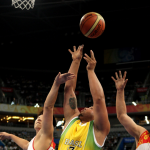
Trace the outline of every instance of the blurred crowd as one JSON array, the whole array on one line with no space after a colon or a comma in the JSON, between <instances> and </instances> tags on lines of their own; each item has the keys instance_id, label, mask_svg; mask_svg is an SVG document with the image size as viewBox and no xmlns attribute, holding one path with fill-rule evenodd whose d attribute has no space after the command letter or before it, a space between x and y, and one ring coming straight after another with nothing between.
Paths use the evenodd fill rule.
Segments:
<instances>
[{"instance_id":1,"label":"blurred crowd","mask_svg":"<svg viewBox=\"0 0 150 150\"><path fill-rule=\"evenodd\" d=\"M48 75L44 77L41 75L37 76L28 74L19 75L21 74L12 74L6 73L8 74L1 74L0 77L1 87L10 88L12 89L12 92L6 92L3 90L1 90L0 97L0 103L14 104L19 105L24 105L33 106L37 103L39 104L38 105L42 107L48 93L51 87L52 83L52 81L48 79L50 78L54 78L54 72L51 76L49 75ZM148 103L150 100L150 93L149 95L147 94L150 89L150 84L148 79L147 81L149 70L143 70L143 74L140 74L140 78L137 76L133 76L133 72L135 74L139 72L135 70L134 70L132 71L128 71L127 77L129 80L125 90L125 97L127 105L132 103L132 101L136 101L138 103ZM116 96L116 91L114 83L110 78L110 76L115 74L110 72L109 74L105 74L103 73L102 75L97 73L104 90L105 93L106 103L107 106L115 106ZM92 98L89 89L88 82L80 77L78 80L76 88L76 95L78 100L79 106L80 107L84 107L87 105L92 105ZM55 106L58 107L62 107L63 101L63 85L61 85L60 88L58 96L58 100L56 102ZM140 94L137 92L137 88L143 88L147 87L147 92ZM80 99L82 99L82 103L80 103Z\"/></svg>"}]
</instances>

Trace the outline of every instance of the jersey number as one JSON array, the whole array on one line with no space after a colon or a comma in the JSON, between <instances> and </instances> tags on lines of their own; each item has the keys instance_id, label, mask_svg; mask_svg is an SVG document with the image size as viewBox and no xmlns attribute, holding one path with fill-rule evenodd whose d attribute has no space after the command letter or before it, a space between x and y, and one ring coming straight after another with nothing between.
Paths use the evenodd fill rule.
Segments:
<instances>
[{"instance_id":1,"label":"jersey number","mask_svg":"<svg viewBox=\"0 0 150 150\"><path fill-rule=\"evenodd\" d=\"M74 150L76 148L71 146L70 145L69 150Z\"/></svg>"}]
</instances>

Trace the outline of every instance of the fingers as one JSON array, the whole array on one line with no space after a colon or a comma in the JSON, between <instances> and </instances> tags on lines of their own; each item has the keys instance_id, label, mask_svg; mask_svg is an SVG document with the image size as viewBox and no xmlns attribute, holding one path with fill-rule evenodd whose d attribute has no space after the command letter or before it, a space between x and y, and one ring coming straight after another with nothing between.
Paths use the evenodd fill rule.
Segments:
<instances>
[{"instance_id":1,"label":"fingers","mask_svg":"<svg viewBox=\"0 0 150 150\"><path fill-rule=\"evenodd\" d=\"M68 50L70 53L71 55L73 53L69 48Z\"/></svg>"},{"instance_id":2,"label":"fingers","mask_svg":"<svg viewBox=\"0 0 150 150\"><path fill-rule=\"evenodd\" d=\"M90 61L87 57L83 57L86 61L88 64Z\"/></svg>"},{"instance_id":3,"label":"fingers","mask_svg":"<svg viewBox=\"0 0 150 150\"><path fill-rule=\"evenodd\" d=\"M120 70L119 72L119 78L122 78L125 80L127 72L125 70L123 77L122 76L122 74Z\"/></svg>"},{"instance_id":4,"label":"fingers","mask_svg":"<svg viewBox=\"0 0 150 150\"><path fill-rule=\"evenodd\" d=\"M84 54L88 61L91 61L91 59L86 53Z\"/></svg>"},{"instance_id":5,"label":"fingers","mask_svg":"<svg viewBox=\"0 0 150 150\"><path fill-rule=\"evenodd\" d=\"M90 49L91 58L94 60L96 60L94 54L95 53L91 50Z\"/></svg>"},{"instance_id":6,"label":"fingers","mask_svg":"<svg viewBox=\"0 0 150 150\"><path fill-rule=\"evenodd\" d=\"M117 79L119 79L117 72L115 72L116 78Z\"/></svg>"},{"instance_id":7,"label":"fingers","mask_svg":"<svg viewBox=\"0 0 150 150\"><path fill-rule=\"evenodd\" d=\"M65 73L61 75L65 76L67 78L71 78L76 76L72 73Z\"/></svg>"},{"instance_id":8,"label":"fingers","mask_svg":"<svg viewBox=\"0 0 150 150\"><path fill-rule=\"evenodd\" d=\"M5 136L1 135L0 138L0 140L4 140L5 138Z\"/></svg>"},{"instance_id":9,"label":"fingers","mask_svg":"<svg viewBox=\"0 0 150 150\"><path fill-rule=\"evenodd\" d=\"M127 72L125 70L123 77L122 76L121 71L119 71L119 78L117 72L115 72L116 79L118 80L120 77L120 79L124 79L127 84L128 79L125 80ZM117 81L113 78L115 77L110 77L115 81Z\"/></svg>"},{"instance_id":10,"label":"fingers","mask_svg":"<svg viewBox=\"0 0 150 150\"><path fill-rule=\"evenodd\" d=\"M67 79L68 80L70 80L74 78L76 76L74 75L70 75L72 76L68 76Z\"/></svg>"},{"instance_id":11,"label":"fingers","mask_svg":"<svg viewBox=\"0 0 150 150\"><path fill-rule=\"evenodd\" d=\"M61 72L59 72L57 76L59 77L61 74Z\"/></svg>"},{"instance_id":12,"label":"fingers","mask_svg":"<svg viewBox=\"0 0 150 150\"><path fill-rule=\"evenodd\" d=\"M89 57L85 52L84 56L85 55L84 59L88 62L92 60L96 60L95 59L94 53L91 49L90 52L91 57Z\"/></svg>"},{"instance_id":13,"label":"fingers","mask_svg":"<svg viewBox=\"0 0 150 150\"><path fill-rule=\"evenodd\" d=\"M127 80L126 78L124 86L125 85L126 86L128 79Z\"/></svg>"},{"instance_id":14,"label":"fingers","mask_svg":"<svg viewBox=\"0 0 150 150\"><path fill-rule=\"evenodd\" d=\"M63 73L65 74L61 74L66 76L75 75L73 73Z\"/></svg>"},{"instance_id":15,"label":"fingers","mask_svg":"<svg viewBox=\"0 0 150 150\"><path fill-rule=\"evenodd\" d=\"M122 75L120 70L119 73L119 77L122 78Z\"/></svg>"},{"instance_id":16,"label":"fingers","mask_svg":"<svg viewBox=\"0 0 150 150\"><path fill-rule=\"evenodd\" d=\"M83 44L80 46L80 50L83 50L84 45Z\"/></svg>"},{"instance_id":17,"label":"fingers","mask_svg":"<svg viewBox=\"0 0 150 150\"><path fill-rule=\"evenodd\" d=\"M73 46L74 53L76 50L76 46Z\"/></svg>"},{"instance_id":18,"label":"fingers","mask_svg":"<svg viewBox=\"0 0 150 150\"><path fill-rule=\"evenodd\" d=\"M127 72L125 70L123 77L124 81L125 80Z\"/></svg>"},{"instance_id":19,"label":"fingers","mask_svg":"<svg viewBox=\"0 0 150 150\"><path fill-rule=\"evenodd\" d=\"M57 80L61 74L61 72L59 72L55 78L55 80Z\"/></svg>"},{"instance_id":20,"label":"fingers","mask_svg":"<svg viewBox=\"0 0 150 150\"><path fill-rule=\"evenodd\" d=\"M83 44L79 47L81 48L79 49L81 53L83 53L83 49L84 45Z\"/></svg>"},{"instance_id":21,"label":"fingers","mask_svg":"<svg viewBox=\"0 0 150 150\"><path fill-rule=\"evenodd\" d=\"M114 82L116 81L114 77L113 76L111 77Z\"/></svg>"},{"instance_id":22,"label":"fingers","mask_svg":"<svg viewBox=\"0 0 150 150\"><path fill-rule=\"evenodd\" d=\"M74 78L76 76L72 73L66 73L65 76L66 76L66 80L70 80Z\"/></svg>"}]
</instances>

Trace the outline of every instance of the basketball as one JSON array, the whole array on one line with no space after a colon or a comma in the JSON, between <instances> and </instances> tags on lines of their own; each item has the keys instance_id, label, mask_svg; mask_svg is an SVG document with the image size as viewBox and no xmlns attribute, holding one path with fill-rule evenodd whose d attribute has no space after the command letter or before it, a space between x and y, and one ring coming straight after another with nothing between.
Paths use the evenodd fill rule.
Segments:
<instances>
[{"instance_id":1,"label":"basketball","mask_svg":"<svg viewBox=\"0 0 150 150\"><path fill-rule=\"evenodd\" d=\"M80 30L84 36L88 37L89 38L96 38L100 36L103 32L105 29L105 21L103 17L99 14L95 12L91 12L87 13L81 18L80 23Z\"/></svg>"}]
</instances>

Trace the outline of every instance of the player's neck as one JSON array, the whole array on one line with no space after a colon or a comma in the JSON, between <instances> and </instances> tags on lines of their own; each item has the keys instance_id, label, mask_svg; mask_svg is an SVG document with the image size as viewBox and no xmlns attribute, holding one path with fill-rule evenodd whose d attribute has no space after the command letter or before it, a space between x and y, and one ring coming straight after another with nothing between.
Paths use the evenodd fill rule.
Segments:
<instances>
[{"instance_id":1,"label":"player's neck","mask_svg":"<svg viewBox=\"0 0 150 150\"><path fill-rule=\"evenodd\" d=\"M84 124L88 122L89 121L81 121L82 124Z\"/></svg>"},{"instance_id":2,"label":"player's neck","mask_svg":"<svg viewBox=\"0 0 150 150\"><path fill-rule=\"evenodd\" d=\"M36 129L36 136L40 130L40 128L38 129Z\"/></svg>"}]
</instances>

